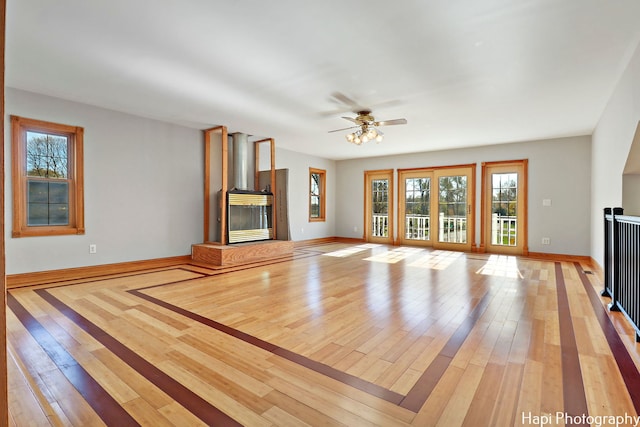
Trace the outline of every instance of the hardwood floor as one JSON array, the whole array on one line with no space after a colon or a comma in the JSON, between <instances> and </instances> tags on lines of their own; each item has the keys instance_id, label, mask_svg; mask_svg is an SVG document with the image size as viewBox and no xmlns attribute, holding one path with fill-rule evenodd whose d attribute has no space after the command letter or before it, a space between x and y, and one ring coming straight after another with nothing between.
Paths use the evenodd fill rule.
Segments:
<instances>
[{"instance_id":1,"label":"hardwood floor","mask_svg":"<svg viewBox=\"0 0 640 427\"><path fill-rule=\"evenodd\" d=\"M578 263L379 245L330 243L296 249L294 256L235 269L191 264L66 282L9 290L8 300L10 406L12 425L106 425L389 426L482 426L606 424L615 417L626 417L620 425L635 425L640 403L640 349L626 320L606 310L607 300L599 297L600 279Z\"/></svg>"}]
</instances>

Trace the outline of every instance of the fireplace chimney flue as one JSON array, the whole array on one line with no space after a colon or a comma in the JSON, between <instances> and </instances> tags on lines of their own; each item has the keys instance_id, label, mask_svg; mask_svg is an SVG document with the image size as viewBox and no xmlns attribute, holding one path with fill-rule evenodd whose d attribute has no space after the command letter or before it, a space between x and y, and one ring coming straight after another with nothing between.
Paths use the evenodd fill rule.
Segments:
<instances>
[{"instance_id":1,"label":"fireplace chimney flue","mask_svg":"<svg viewBox=\"0 0 640 427\"><path fill-rule=\"evenodd\" d=\"M253 188L249 188L249 156L250 152L249 148L248 135L244 133L237 132L232 134L233 150L233 188L240 190L253 190Z\"/></svg>"}]
</instances>

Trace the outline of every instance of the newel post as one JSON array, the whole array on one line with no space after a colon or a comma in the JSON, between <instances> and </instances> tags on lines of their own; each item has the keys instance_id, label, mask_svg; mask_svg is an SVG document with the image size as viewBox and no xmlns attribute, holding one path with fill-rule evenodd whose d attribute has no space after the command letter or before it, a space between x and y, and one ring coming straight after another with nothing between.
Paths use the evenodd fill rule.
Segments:
<instances>
[{"instance_id":1,"label":"newel post","mask_svg":"<svg viewBox=\"0 0 640 427\"><path fill-rule=\"evenodd\" d=\"M612 260L611 256L612 254L611 229L612 219L610 222L607 216L612 214L612 208L604 208L604 278L604 286L600 296L611 298L611 266Z\"/></svg>"},{"instance_id":2,"label":"newel post","mask_svg":"<svg viewBox=\"0 0 640 427\"><path fill-rule=\"evenodd\" d=\"M610 311L621 311L618 303L620 280L620 251L619 244L620 240L619 229L617 222L616 216L623 215L623 208L618 207L613 209L611 214L612 220L611 230L612 236L612 243L611 248L612 254L612 261L611 265L612 269L612 281L610 289L611 291L611 302L608 307Z\"/></svg>"}]
</instances>

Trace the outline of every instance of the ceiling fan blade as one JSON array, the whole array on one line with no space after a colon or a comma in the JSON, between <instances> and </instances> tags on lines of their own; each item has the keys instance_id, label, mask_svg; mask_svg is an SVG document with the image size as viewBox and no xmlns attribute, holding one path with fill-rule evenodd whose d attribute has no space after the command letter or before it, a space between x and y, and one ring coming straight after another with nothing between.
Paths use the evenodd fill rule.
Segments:
<instances>
[{"instance_id":1,"label":"ceiling fan blade","mask_svg":"<svg viewBox=\"0 0 640 427\"><path fill-rule=\"evenodd\" d=\"M359 125L361 122L354 118L343 116L342 118L344 119L352 122Z\"/></svg>"},{"instance_id":2,"label":"ceiling fan blade","mask_svg":"<svg viewBox=\"0 0 640 427\"><path fill-rule=\"evenodd\" d=\"M351 98L344 94L340 92L333 92L331 95L332 98L350 108L356 110L361 108L360 104Z\"/></svg>"},{"instance_id":3,"label":"ceiling fan blade","mask_svg":"<svg viewBox=\"0 0 640 427\"><path fill-rule=\"evenodd\" d=\"M403 118L402 119L398 119L388 120L376 122L375 121L374 126L381 126L394 125L398 125L407 124L407 120Z\"/></svg>"},{"instance_id":4,"label":"ceiling fan blade","mask_svg":"<svg viewBox=\"0 0 640 427\"><path fill-rule=\"evenodd\" d=\"M351 127L350 127L339 129L329 131L329 133L338 132L353 129L361 127L359 126L353 126Z\"/></svg>"},{"instance_id":5,"label":"ceiling fan blade","mask_svg":"<svg viewBox=\"0 0 640 427\"><path fill-rule=\"evenodd\" d=\"M318 116L323 118L330 117L334 117L351 111L351 109L346 107L345 108L327 111L325 111L318 113Z\"/></svg>"}]
</instances>

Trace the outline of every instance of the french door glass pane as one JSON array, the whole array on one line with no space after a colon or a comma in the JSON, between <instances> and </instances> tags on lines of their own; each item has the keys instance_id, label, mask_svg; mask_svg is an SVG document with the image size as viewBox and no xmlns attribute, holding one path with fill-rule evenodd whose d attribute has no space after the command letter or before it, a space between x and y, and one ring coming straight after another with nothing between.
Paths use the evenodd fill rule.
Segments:
<instances>
[{"instance_id":1,"label":"french door glass pane","mask_svg":"<svg viewBox=\"0 0 640 427\"><path fill-rule=\"evenodd\" d=\"M405 238L415 240L430 240L430 178L405 178Z\"/></svg>"},{"instance_id":2,"label":"french door glass pane","mask_svg":"<svg viewBox=\"0 0 640 427\"><path fill-rule=\"evenodd\" d=\"M491 242L493 245L506 246L517 246L517 208L518 198L517 185L518 177L517 173L497 173L492 175L492 201L491 210L492 214L491 223Z\"/></svg>"},{"instance_id":3,"label":"french door glass pane","mask_svg":"<svg viewBox=\"0 0 640 427\"><path fill-rule=\"evenodd\" d=\"M388 198L389 194L389 179L373 179L371 183L372 195L371 193L372 219L371 224L373 237L388 237L388 222L389 202Z\"/></svg>"},{"instance_id":4,"label":"french door glass pane","mask_svg":"<svg viewBox=\"0 0 640 427\"><path fill-rule=\"evenodd\" d=\"M467 176L443 176L438 178L439 196L439 230L438 240L441 242L458 243L467 243Z\"/></svg>"}]
</instances>

